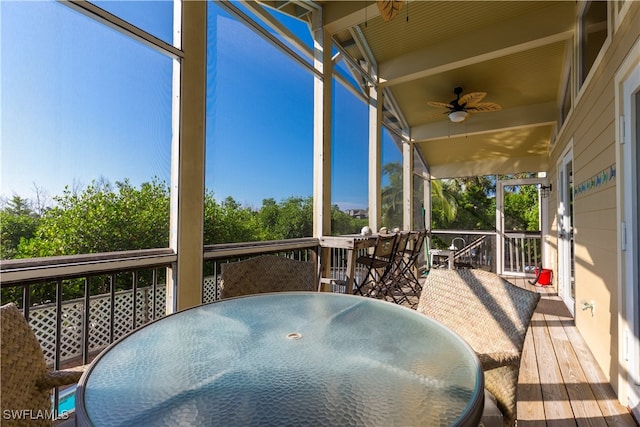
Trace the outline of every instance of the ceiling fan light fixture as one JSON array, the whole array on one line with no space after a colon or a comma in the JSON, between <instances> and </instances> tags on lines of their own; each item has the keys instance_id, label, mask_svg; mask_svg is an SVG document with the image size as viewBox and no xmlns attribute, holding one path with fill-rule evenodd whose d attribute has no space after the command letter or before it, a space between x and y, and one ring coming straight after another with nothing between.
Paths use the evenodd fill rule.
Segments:
<instances>
[{"instance_id":1,"label":"ceiling fan light fixture","mask_svg":"<svg viewBox=\"0 0 640 427\"><path fill-rule=\"evenodd\" d=\"M450 121L455 123L459 123L463 121L467 118L468 114L468 112L463 110L458 110L460 111L452 111L452 112L448 114Z\"/></svg>"}]
</instances>

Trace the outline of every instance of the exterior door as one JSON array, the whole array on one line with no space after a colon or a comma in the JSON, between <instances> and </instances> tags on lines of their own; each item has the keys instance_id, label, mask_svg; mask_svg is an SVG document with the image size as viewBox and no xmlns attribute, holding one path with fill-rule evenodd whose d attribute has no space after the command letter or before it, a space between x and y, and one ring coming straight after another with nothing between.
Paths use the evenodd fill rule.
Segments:
<instances>
[{"instance_id":1,"label":"exterior door","mask_svg":"<svg viewBox=\"0 0 640 427\"><path fill-rule=\"evenodd\" d=\"M546 180L539 178L528 178L524 179L501 180L496 183L496 227L498 238L496 249L496 256L497 260L496 269L497 273L512 276L534 276L536 267L540 266L543 262L542 235L544 216L540 214L547 203L546 199L542 199L540 189ZM519 202L515 203L509 201L518 195Z\"/></svg>"},{"instance_id":2,"label":"exterior door","mask_svg":"<svg viewBox=\"0 0 640 427\"><path fill-rule=\"evenodd\" d=\"M573 160L572 151L568 151L563 157L559 165L558 184L558 221L558 291L571 313L575 314L575 287L574 264L574 244L573 221Z\"/></svg>"},{"instance_id":3,"label":"exterior door","mask_svg":"<svg viewBox=\"0 0 640 427\"><path fill-rule=\"evenodd\" d=\"M640 236L640 221L637 214L640 207L640 187L639 183L640 155L640 65L637 65L631 74L623 84L623 90L622 157L623 202L624 206L623 219L621 230L623 268L622 272L623 280L623 295L626 329L624 334L623 353L627 362L627 374L629 406L638 420L640 417L640 278L640 250L639 246Z\"/></svg>"}]
</instances>

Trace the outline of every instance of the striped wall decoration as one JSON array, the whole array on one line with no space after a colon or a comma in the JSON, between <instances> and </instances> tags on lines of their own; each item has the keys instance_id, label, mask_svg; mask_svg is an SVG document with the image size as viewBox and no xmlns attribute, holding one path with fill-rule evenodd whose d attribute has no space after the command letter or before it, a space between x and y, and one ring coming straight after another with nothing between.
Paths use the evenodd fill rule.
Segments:
<instances>
[{"instance_id":1,"label":"striped wall decoration","mask_svg":"<svg viewBox=\"0 0 640 427\"><path fill-rule=\"evenodd\" d=\"M614 163L612 165L593 176L582 182L578 185L574 187L574 196L577 196L586 193L599 187L615 179L616 175L616 168Z\"/></svg>"}]
</instances>

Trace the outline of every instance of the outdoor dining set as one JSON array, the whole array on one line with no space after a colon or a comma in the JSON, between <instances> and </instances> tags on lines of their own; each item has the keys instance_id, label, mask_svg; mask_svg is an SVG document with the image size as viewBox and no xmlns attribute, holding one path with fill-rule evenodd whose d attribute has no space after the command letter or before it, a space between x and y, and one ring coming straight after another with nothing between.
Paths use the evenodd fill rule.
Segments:
<instances>
[{"instance_id":1,"label":"outdoor dining set","mask_svg":"<svg viewBox=\"0 0 640 427\"><path fill-rule=\"evenodd\" d=\"M427 234L426 230L324 239L321 245L343 245L352 251L345 277L331 279L331 265L291 259L285 256L263 255L222 265L221 301L188 309L138 328L104 350L90 365L85 366L76 391L75 425L416 425L514 426L516 418L516 389L524 338L540 295L514 285L491 272L471 269L446 269L420 270L418 264ZM44 381L50 377L78 382L78 368L72 373L52 373L46 369L35 335L14 304L2 306L2 407L37 410L50 404L50 387L62 385L65 381ZM22 361L30 366L5 366ZM26 350L32 357L22 357Z\"/></svg>"}]
</instances>

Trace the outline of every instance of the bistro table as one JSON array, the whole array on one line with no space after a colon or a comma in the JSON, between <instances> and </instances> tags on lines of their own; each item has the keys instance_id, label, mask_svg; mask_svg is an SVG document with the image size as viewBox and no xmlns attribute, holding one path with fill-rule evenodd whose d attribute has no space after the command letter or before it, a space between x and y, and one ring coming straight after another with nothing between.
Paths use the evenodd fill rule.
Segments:
<instances>
[{"instance_id":1,"label":"bistro table","mask_svg":"<svg viewBox=\"0 0 640 427\"><path fill-rule=\"evenodd\" d=\"M102 352L83 375L76 390L76 421L78 425L113 426L224 426L271 425L284 426L321 425L406 426L477 426L483 407L483 376L477 356L461 338L439 323L413 310L383 301L350 295L309 292L287 292L234 298L186 310L151 323L128 335Z\"/></svg>"}]
</instances>

